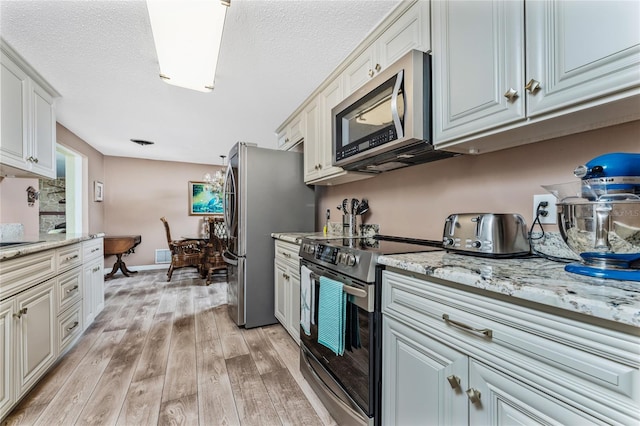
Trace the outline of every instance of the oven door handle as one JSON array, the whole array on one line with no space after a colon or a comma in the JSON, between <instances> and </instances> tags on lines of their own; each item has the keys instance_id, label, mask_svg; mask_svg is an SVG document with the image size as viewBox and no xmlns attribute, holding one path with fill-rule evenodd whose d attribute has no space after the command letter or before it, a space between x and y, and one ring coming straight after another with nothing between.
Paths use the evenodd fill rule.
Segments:
<instances>
[{"instance_id":1,"label":"oven door handle","mask_svg":"<svg viewBox=\"0 0 640 426\"><path fill-rule=\"evenodd\" d=\"M356 297L365 298L367 297L367 292L364 290L352 287L353 286L344 285L343 283L343 291L348 294L352 295ZM320 277L319 275L313 272L311 272L311 278L316 279L319 281Z\"/></svg>"}]
</instances>

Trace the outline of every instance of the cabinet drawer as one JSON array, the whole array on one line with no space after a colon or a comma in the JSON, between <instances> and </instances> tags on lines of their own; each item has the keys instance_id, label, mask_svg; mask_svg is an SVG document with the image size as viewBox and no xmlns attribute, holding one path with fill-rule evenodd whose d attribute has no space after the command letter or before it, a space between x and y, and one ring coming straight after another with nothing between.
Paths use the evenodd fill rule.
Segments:
<instances>
[{"instance_id":1,"label":"cabinet drawer","mask_svg":"<svg viewBox=\"0 0 640 426\"><path fill-rule=\"evenodd\" d=\"M640 380L640 360L638 356L640 337L525 307L448 286L446 282L430 278L420 279L386 271L383 275L382 304L383 313L458 349L472 357L500 369L505 369L523 381L562 395L571 394L572 399L581 403L587 413L594 410L625 422L637 416L637 409L640 404L640 390L636 385ZM610 403L615 394L615 404Z\"/></svg>"},{"instance_id":2,"label":"cabinet drawer","mask_svg":"<svg viewBox=\"0 0 640 426\"><path fill-rule=\"evenodd\" d=\"M78 302L64 313L58 316L58 353L62 354L75 339L75 338L81 334L83 329L82 318L82 302Z\"/></svg>"},{"instance_id":3,"label":"cabinet drawer","mask_svg":"<svg viewBox=\"0 0 640 426\"><path fill-rule=\"evenodd\" d=\"M81 264L82 262L82 249L81 244L75 244L57 249L56 250L56 257L57 269L58 273L63 272Z\"/></svg>"},{"instance_id":4,"label":"cabinet drawer","mask_svg":"<svg viewBox=\"0 0 640 426\"><path fill-rule=\"evenodd\" d=\"M4 299L46 280L55 275L56 270L55 251L50 250L0 262L0 300Z\"/></svg>"},{"instance_id":5,"label":"cabinet drawer","mask_svg":"<svg viewBox=\"0 0 640 426\"><path fill-rule=\"evenodd\" d=\"M82 243L83 259L85 261L95 258L99 257L103 257L104 249L104 244L102 238L96 238L98 239L93 239L86 241Z\"/></svg>"},{"instance_id":6,"label":"cabinet drawer","mask_svg":"<svg viewBox=\"0 0 640 426\"><path fill-rule=\"evenodd\" d=\"M82 268L77 268L61 275L57 279L57 286L56 290L57 294L58 312L62 312L78 301L82 299Z\"/></svg>"},{"instance_id":7,"label":"cabinet drawer","mask_svg":"<svg viewBox=\"0 0 640 426\"><path fill-rule=\"evenodd\" d=\"M292 243L286 242L279 240L275 240L275 254L276 258L289 263L292 265L297 266L299 265L299 255L300 246Z\"/></svg>"}]
</instances>

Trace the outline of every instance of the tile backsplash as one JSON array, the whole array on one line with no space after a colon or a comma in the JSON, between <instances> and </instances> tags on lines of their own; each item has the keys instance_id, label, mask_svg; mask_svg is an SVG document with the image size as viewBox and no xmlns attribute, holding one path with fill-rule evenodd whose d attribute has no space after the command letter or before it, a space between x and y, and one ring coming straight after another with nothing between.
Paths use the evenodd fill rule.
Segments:
<instances>
[{"instance_id":1,"label":"tile backsplash","mask_svg":"<svg viewBox=\"0 0 640 426\"><path fill-rule=\"evenodd\" d=\"M19 223L0 223L0 241L10 242L15 241L22 241L24 237L24 228L23 224Z\"/></svg>"}]
</instances>

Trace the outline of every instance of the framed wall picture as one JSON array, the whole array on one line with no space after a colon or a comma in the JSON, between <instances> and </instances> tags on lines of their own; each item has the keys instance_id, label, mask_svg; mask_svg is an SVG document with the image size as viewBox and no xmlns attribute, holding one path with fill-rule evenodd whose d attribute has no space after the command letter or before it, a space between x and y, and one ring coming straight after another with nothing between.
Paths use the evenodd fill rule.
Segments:
<instances>
[{"instance_id":1,"label":"framed wall picture","mask_svg":"<svg viewBox=\"0 0 640 426\"><path fill-rule=\"evenodd\" d=\"M104 185L102 182L98 181L94 181L94 201L98 202L102 202L104 199Z\"/></svg>"},{"instance_id":2,"label":"framed wall picture","mask_svg":"<svg viewBox=\"0 0 640 426\"><path fill-rule=\"evenodd\" d=\"M209 216L214 215L223 215L223 200L221 192L214 191L213 185L205 182L189 181L189 215L205 215Z\"/></svg>"}]
</instances>

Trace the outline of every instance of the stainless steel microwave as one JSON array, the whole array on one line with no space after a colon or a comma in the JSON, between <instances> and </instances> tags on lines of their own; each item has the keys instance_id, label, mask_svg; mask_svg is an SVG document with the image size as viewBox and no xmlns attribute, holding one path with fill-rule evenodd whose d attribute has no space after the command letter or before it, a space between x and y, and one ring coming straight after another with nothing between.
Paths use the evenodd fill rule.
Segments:
<instances>
[{"instance_id":1,"label":"stainless steel microwave","mask_svg":"<svg viewBox=\"0 0 640 426\"><path fill-rule=\"evenodd\" d=\"M349 170L376 173L449 157L456 154L433 150L431 137L431 62L429 54L416 50L412 50L380 73L332 109L332 143L333 165Z\"/></svg>"}]
</instances>

